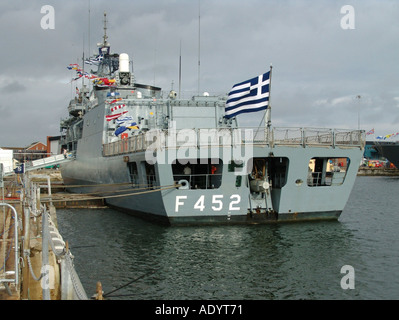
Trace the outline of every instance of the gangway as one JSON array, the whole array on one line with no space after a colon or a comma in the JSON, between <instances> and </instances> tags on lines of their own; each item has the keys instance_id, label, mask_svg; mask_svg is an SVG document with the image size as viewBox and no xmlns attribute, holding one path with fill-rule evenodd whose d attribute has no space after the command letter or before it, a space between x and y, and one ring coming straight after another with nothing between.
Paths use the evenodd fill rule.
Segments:
<instances>
[{"instance_id":1,"label":"gangway","mask_svg":"<svg viewBox=\"0 0 399 320\"><path fill-rule=\"evenodd\" d=\"M75 159L74 154L70 153L66 155L61 154L27 162L21 165L14 169L12 167L8 166L3 168L4 172L4 176L8 176L12 175L16 173L20 173L39 169L51 166L54 166L63 163L67 162L72 161Z\"/></svg>"}]
</instances>

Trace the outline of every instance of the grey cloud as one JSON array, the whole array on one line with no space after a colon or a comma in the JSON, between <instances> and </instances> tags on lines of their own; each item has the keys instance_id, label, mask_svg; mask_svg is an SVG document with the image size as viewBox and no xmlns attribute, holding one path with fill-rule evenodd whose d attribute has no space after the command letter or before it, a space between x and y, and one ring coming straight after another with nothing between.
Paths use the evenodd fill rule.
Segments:
<instances>
[{"instance_id":1,"label":"grey cloud","mask_svg":"<svg viewBox=\"0 0 399 320\"><path fill-rule=\"evenodd\" d=\"M394 98L399 96L398 82L399 74L397 35L399 31L399 4L395 1L382 0L352 1L356 17L355 30L342 30L340 8L348 3L344 1L276 0L201 0L201 57L200 91L227 93L234 84L264 72L273 64L272 97L272 124L282 126L307 125L357 128L357 109L355 101L343 98L362 95L360 114L362 126L366 131L374 127L377 136L399 130L394 120L396 116L398 103ZM129 1L125 0L110 1L102 0L91 1L90 36L89 40L88 1L66 1L8 0L0 2L0 27L4 49L0 51L0 91L17 93L18 101L7 101L18 105L10 116L17 120L21 112L29 115L18 120L21 127L29 128L29 135L23 130L15 131L12 123L2 122L0 144L28 145L33 140L44 141L47 135L57 135L59 119L67 116L67 105L76 83L68 84L71 74L65 67L70 63L81 63L82 55L95 52L97 42L101 41L103 12L108 12L108 34L113 52L127 52L133 60L135 76L138 81L157 85L168 91L173 80L176 89L178 82L178 67L180 43L182 44L182 88L187 95L197 91L198 39L198 1L174 0ZM53 5L55 10L55 30L43 30L40 26L40 9L43 4ZM259 117L242 116L242 122L257 126ZM2 102L2 112L10 109Z\"/></svg>"},{"instance_id":2,"label":"grey cloud","mask_svg":"<svg viewBox=\"0 0 399 320\"><path fill-rule=\"evenodd\" d=\"M12 82L7 84L1 88L0 87L0 92L7 93L5 94L10 94L19 92L23 92L27 90L27 87L17 81L12 81Z\"/></svg>"}]
</instances>

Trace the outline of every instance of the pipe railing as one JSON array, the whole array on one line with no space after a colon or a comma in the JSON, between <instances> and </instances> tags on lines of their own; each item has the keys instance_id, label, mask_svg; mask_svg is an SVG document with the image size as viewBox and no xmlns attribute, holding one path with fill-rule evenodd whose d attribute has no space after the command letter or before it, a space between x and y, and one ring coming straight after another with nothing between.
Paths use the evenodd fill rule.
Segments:
<instances>
[{"instance_id":1,"label":"pipe railing","mask_svg":"<svg viewBox=\"0 0 399 320\"><path fill-rule=\"evenodd\" d=\"M7 257L4 257L0 268L4 268L4 275L1 279L0 277L0 283L3 283L6 287L8 290L8 283L14 283L17 287L19 283L19 256L18 233L18 228L19 226L18 221L18 216L17 212L15 208L9 204L5 203L0 203L0 206L7 207L11 209L14 215L14 257L15 261L14 266L14 277L10 277L10 273L6 271ZM6 251L6 246L5 244L8 242L4 242L4 247L4 251Z\"/></svg>"},{"instance_id":2,"label":"pipe railing","mask_svg":"<svg viewBox=\"0 0 399 320\"><path fill-rule=\"evenodd\" d=\"M292 145L306 147L315 146L364 148L365 142L365 135L364 130L350 130L318 128L304 128L274 127L269 130L262 128L227 128L205 129L163 130L152 130L127 138L104 144L103 145L103 156L111 156L145 151L150 148L157 149L167 149L183 147L193 147L198 148L224 146L263 145L267 145L271 147L278 145L282 146L287 145Z\"/></svg>"}]
</instances>

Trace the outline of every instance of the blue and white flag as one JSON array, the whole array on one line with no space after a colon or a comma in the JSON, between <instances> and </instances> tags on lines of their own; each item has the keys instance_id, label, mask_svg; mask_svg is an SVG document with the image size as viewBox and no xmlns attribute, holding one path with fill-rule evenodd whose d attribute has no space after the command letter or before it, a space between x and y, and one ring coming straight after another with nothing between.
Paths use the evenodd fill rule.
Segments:
<instances>
[{"instance_id":1,"label":"blue and white flag","mask_svg":"<svg viewBox=\"0 0 399 320\"><path fill-rule=\"evenodd\" d=\"M91 64L98 65L103 59L103 55L98 55L94 58L90 58L86 60L85 61L86 65L87 64L93 65Z\"/></svg>"},{"instance_id":2,"label":"blue and white flag","mask_svg":"<svg viewBox=\"0 0 399 320\"><path fill-rule=\"evenodd\" d=\"M126 126L126 123L131 122L133 121L133 117L129 116L124 116L126 117L116 119L117 124L120 126Z\"/></svg>"},{"instance_id":3,"label":"blue and white flag","mask_svg":"<svg viewBox=\"0 0 399 320\"><path fill-rule=\"evenodd\" d=\"M120 95L120 93L118 92L108 92L107 95L107 97L114 97Z\"/></svg>"},{"instance_id":4,"label":"blue and white flag","mask_svg":"<svg viewBox=\"0 0 399 320\"><path fill-rule=\"evenodd\" d=\"M18 166L14 169L14 171L17 175L18 174L23 174L24 172L24 164L22 164Z\"/></svg>"},{"instance_id":5,"label":"blue and white flag","mask_svg":"<svg viewBox=\"0 0 399 320\"><path fill-rule=\"evenodd\" d=\"M270 71L259 76L243 82L234 85L229 94L228 97L225 108L225 118L231 118L241 113L245 113L254 112L267 109L269 104L270 82Z\"/></svg>"}]
</instances>

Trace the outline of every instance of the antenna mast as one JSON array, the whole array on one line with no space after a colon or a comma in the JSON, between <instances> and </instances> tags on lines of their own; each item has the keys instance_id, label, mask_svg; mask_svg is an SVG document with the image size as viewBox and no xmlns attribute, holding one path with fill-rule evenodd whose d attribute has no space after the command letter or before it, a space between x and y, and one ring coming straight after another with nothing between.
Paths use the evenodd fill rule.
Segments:
<instances>
[{"instance_id":1,"label":"antenna mast","mask_svg":"<svg viewBox=\"0 0 399 320\"><path fill-rule=\"evenodd\" d=\"M198 97L200 94L200 34L201 36L200 31L201 27L200 22L200 0L198 2L198 18L199 22L198 37Z\"/></svg>"},{"instance_id":2,"label":"antenna mast","mask_svg":"<svg viewBox=\"0 0 399 320\"><path fill-rule=\"evenodd\" d=\"M90 36L91 38L90 29L90 23L91 25L90 20L91 13L90 6L90 0L88 2L88 57L92 56L91 55L90 46Z\"/></svg>"},{"instance_id":3,"label":"antenna mast","mask_svg":"<svg viewBox=\"0 0 399 320\"><path fill-rule=\"evenodd\" d=\"M181 39L180 41L180 50L179 65L179 100L181 97Z\"/></svg>"},{"instance_id":4,"label":"antenna mast","mask_svg":"<svg viewBox=\"0 0 399 320\"><path fill-rule=\"evenodd\" d=\"M107 41L108 38L107 33L107 27L106 12L104 12L104 31L103 42L103 46L105 47L109 45Z\"/></svg>"}]
</instances>

